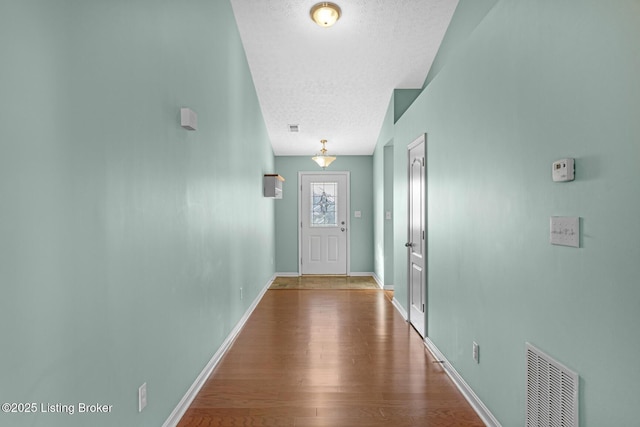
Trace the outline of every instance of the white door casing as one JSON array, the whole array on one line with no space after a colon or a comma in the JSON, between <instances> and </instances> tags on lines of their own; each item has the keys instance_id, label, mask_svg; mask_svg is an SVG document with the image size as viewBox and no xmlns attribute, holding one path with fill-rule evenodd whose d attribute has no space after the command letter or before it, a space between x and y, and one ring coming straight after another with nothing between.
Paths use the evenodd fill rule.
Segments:
<instances>
[{"instance_id":1,"label":"white door casing","mask_svg":"<svg viewBox=\"0 0 640 427\"><path fill-rule=\"evenodd\" d=\"M299 255L300 264L299 268L300 274L329 274L344 275L348 274L349 210L349 172L299 172L299 218L300 228Z\"/></svg>"},{"instance_id":2,"label":"white door casing","mask_svg":"<svg viewBox=\"0 0 640 427\"><path fill-rule=\"evenodd\" d=\"M416 330L424 337L426 332L426 281L427 277L426 250L426 202L426 162L425 155L426 135L422 135L408 146L408 239L406 245L408 252L408 292L409 320Z\"/></svg>"}]
</instances>

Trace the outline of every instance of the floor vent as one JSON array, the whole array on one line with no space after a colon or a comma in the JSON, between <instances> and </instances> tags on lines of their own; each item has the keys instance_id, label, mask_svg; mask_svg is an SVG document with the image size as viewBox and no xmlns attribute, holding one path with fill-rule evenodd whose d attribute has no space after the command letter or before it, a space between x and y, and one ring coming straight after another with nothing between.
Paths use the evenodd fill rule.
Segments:
<instances>
[{"instance_id":1,"label":"floor vent","mask_svg":"<svg viewBox=\"0 0 640 427\"><path fill-rule=\"evenodd\" d=\"M526 346L527 358L526 427L578 427L578 391L579 379L578 375L527 342Z\"/></svg>"}]
</instances>

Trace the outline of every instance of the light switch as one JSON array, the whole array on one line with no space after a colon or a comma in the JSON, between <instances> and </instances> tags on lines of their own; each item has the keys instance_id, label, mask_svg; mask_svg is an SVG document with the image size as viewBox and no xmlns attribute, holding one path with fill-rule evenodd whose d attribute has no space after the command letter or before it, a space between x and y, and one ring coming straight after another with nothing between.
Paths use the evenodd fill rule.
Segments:
<instances>
[{"instance_id":1,"label":"light switch","mask_svg":"<svg viewBox=\"0 0 640 427\"><path fill-rule=\"evenodd\" d=\"M360 211L355 211L354 213L354 217L357 218L361 218L362 216L362 212Z\"/></svg>"},{"instance_id":2,"label":"light switch","mask_svg":"<svg viewBox=\"0 0 640 427\"><path fill-rule=\"evenodd\" d=\"M552 216L550 219L550 243L556 245L561 245L579 248L580 224L579 217L558 217Z\"/></svg>"},{"instance_id":3,"label":"light switch","mask_svg":"<svg viewBox=\"0 0 640 427\"><path fill-rule=\"evenodd\" d=\"M387 211L385 216L386 220L391 220L392 218L392 216L391 211Z\"/></svg>"}]
</instances>

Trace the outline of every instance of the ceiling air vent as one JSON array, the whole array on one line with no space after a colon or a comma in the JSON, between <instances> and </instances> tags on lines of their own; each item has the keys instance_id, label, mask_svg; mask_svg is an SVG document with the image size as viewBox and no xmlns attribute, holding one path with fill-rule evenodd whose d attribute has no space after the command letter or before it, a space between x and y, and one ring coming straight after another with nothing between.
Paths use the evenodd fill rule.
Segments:
<instances>
[{"instance_id":1,"label":"ceiling air vent","mask_svg":"<svg viewBox=\"0 0 640 427\"><path fill-rule=\"evenodd\" d=\"M297 124L289 124L288 127L288 131L294 133L299 132L299 125Z\"/></svg>"},{"instance_id":2,"label":"ceiling air vent","mask_svg":"<svg viewBox=\"0 0 640 427\"><path fill-rule=\"evenodd\" d=\"M527 368L526 413L526 427L578 427L578 393L579 379L578 375L527 342L526 346Z\"/></svg>"}]
</instances>

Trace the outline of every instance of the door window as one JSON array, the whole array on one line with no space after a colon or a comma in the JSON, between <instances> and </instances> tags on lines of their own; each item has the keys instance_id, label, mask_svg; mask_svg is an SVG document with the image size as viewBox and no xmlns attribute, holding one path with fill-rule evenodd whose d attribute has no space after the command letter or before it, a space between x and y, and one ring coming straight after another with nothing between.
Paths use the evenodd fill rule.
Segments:
<instances>
[{"instance_id":1,"label":"door window","mask_svg":"<svg viewBox=\"0 0 640 427\"><path fill-rule=\"evenodd\" d=\"M311 182L311 210L310 227L337 227L337 192L338 182Z\"/></svg>"}]
</instances>

